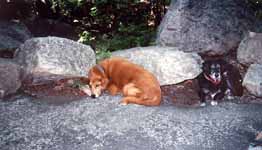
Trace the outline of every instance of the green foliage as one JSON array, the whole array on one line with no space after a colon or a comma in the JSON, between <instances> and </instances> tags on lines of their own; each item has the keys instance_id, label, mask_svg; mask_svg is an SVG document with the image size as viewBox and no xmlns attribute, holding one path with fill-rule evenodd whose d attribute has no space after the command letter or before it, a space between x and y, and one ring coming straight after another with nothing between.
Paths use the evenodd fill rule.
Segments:
<instances>
[{"instance_id":1,"label":"green foliage","mask_svg":"<svg viewBox=\"0 0 262 150\"><path fill-rule=\"evenodd\" d=\"M81 8L85 2L85 0L50 0L52 6L51 7L52 11L55 13L61 13L59 14L68 18L73 17L72 13ZM57 8L59 8L59 12L57 12Z\"/></svg>"},{"instance_id":2,"label":"green foliage","mask_svg":"<svg viewBox=\"0 0 262 150\"><path fill-rule=\"evenodd\" d=\"M169 5L171 2L171 0L165 0L164 4L165 2L165 5Z\"/></svg>"},{"instance_id":3,"label":"green foliage","mask_svg":"<svg viewBox=\"0 0 262 150\"><path fill-rule=\"evenodd\" d=\"M138 25L131 25L127 26L121 25L120 26L117 31L113 33L95 36L90 33L86 31L82 32L79 36L79 42L89 45L93 45L95 49L97 56L97 61L107 58L111 56L111 52L113 51L125 49L133 47L142 46L146 46L154 44L153 41L155 41L155 30L147 27L146 25L142 24Z\"/></svg>"},{"instance_id":4,"label":"green foliage","mask_svg":"<svg viewBox=\"0 0 262 150\"><path fill-rule=\"evenodd\" d=\"M255 16L259 19L262 20L262 0L247 0L248 5L252 8L253 8L255 12Z\"/></svg>"},{"instance_id":5,"label":"green foliage","mask_svg":"<svg viewBox=\"0 0 262 150\"><path fill-rule=\"evenodd\" d=\"M140 46L145 46L149 45L153 40L154 42L155 34L155 30L150 28L143 24L139 24L141 25L129 25L127 26L121 25L111 38L104 39L106 40L110 43L108 47L108 50L111 51L119 50L133 47Z\"/></svg>"},{"instance_id":6,"label":"green foliage","mask_svg":"<svg viewBox=\"0 0 262 150\"><path fill-rule=\"evenodd\" d=\"M96 57L97 61L104 60L102 59L109 58L111 56L111 52L109 50L108 52L109 45L109 41L99 40L101 41L97 41L97 47L95 51L96 51ZM79 33L79 38L78 42L89 45L94 41L95 37L92 37L90 33L87 31L83 31L80 35Z\"/></svg>"},{"instance_id":7,"label":"green foliage","mask_svg":"<svg viewBox=\"0 0 262 150\"><path fill-rule=\"evenodd\" d=\"M249 3L257 4L261 4L262 2L262 0L248 0Z\"/></svg>"},{"instance_id":8,"label":"green foliage","mask_svg":"<svg viewBox=\"0 0 262 150\"><path fill-rule=\"evenodd\" d=\"M110 0L95 0L95 5L101 5L101 4L105 4L110 2ZM111 1L113 1L111 0Z\"/></svg>"},{"instance_id":9,"label":"green foliage","mask_svg":"<svg viewBox=\"0 0 262 150\"><path fill-rule=\"evenodd\" d=\"M91 34L87 31L83 31L83 32L79 34L79 38L78 42L88 45L90 45L91 44L92 38Z\"/></svg>"},{"instance_id":10,"label":"green foliage","mask_svg":"<svg viewBox=\"0 0 262 150\"><path fill-rule=\"evenodd\" d=\"M111 57L111 52L110 51L106 51L105 49L105 51L101 50L100 51L96 51L96 58L97 62L99 62L104 59Z\"/></svg>"},{"instance_id":11,"label":"green foliage","mask_svg":"<svg viewBox=\"0 0 262 150\"><path fill-rule=\"evenodd\" d=\"M65 11L72 11L80 7L84 4L85 1L83 0L52 0L51 3L52 1L52 5L55 5L52 7L58 6Z\"/></svg>"},{"instance_id":12,"label":"green foliage","mask_svg":"<svg viewBox=\"0 0 262 150\"><path fill-rule=\"evenodd\" d=\"M89 10L91 10L90 13L91 16L93 17L97 16L97 7L93 7Z\"/></svg>"}]
</instances>

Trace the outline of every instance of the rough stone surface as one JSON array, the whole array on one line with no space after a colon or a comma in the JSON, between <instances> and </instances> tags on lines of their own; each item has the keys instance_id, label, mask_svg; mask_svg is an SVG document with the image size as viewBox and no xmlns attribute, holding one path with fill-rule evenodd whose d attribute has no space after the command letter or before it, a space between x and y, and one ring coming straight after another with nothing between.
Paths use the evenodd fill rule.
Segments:
<instances>
[{"instance_id":1,"label":"rough stone surface","mask_svg":"<svg viewBox=\"0 0 262 150\"><path fill-rule=\"evenodd\" d=\"M257 146L259 147L249 147L249 149L247 150L262 150L262 146Z\"/></svg>"},{"instance_id":2,"label":"rough stone surface","mask_svg":"<svg viewBox=\"0 0 262 150\"><path fill-rule=\"evenodd\" d=\"M0 58L0 98L2 98L10 94L12 94L14 93L20 88L21 84L20 76L21 70L20 66L15 63L12 61L8 59L6 59Z\"/></svg>"},{"instance_id":3,"label":"rough stone surface","mask_svg":"<svg viewBox=\"0 0 262 150\"><path fill-rule=\"evenodd\" d=\"M147 107L139 105L130 105L124 106L119 104L120 96L113 97L105 95L97 99L86 98L81 100L61 105L54 105L42 102L39 100L18 96L8 102L0 101L0 144L1 150L20 149L55 150L59 149L68 150L87 150L85 149L95 150L168 150L244 150L248 148L249 144L255 137L256 132L262 128L262 105L246 104L238 104L227 102L221 103L217 106L209 106L201 108L195 108L177 107L165 102L158 107Z\"/></svg>"},{"instance_id":4,"label":"rough stone surface","mask_svg":"<svg viewBox=\"0 0 262 150\"><path fill-rule=\"evenodd\" d=\"M12 22L2 21L0 23L0 51L3 50L13 50L19 47L23 42L32 37L31 33L29 31L26 26L21 23Z\"/></svg>"},{"instance_id":5,"label":"rough stone surface","mask_svg":"<svg viewBox=\"0 0 262 150\"><path fill-rule=\"evenodd\" d=\"M15 58L18 63L22 66L26 73L26 75L31 73L36 74L39 72L44 72L52 74L68 75L79 76L85 76L88 70L91 66L95 65L95 54L91 47L64 38L52 37L46 37L42 38L35 38L28 40L19 48Z\"/></svg>"},{"instance_id":6,"label":"rough stone surface","mask_svg":"<svg viewBox=\"0 0 262 150\"><path fill-rule=\"evenodd\" d=\"M192 79L196 77L201 73L202 59L198 54L194 53L187 53L180 51L173 47L166 47L152 46L150 47L138 47L130 49L113 52L111 56L120 56L126 58L134 63L138 64L142 66L153 73L158 79L161 85L176 84L188 79Z\"/></svg>"},{"instance_id":7,"label":"rough stone surface","mask_svg":"<svg viewBox=\"0 0 262 150\"><path fill-rule=\"evenodd\" d=\"M254 95L260 97L262 97L262 65L260 64L254 64L250 65L244 78L243 82L243 86L246 87L249 92Z\"/></svg>"},{"instance_id":8,"label":"rough stone surface","mask_svg":"<svg viewBox=\"0 0 262 150\"><path fill-rule=\"evenodd\" d=\"M262 64L262 33L249 32L241 42L238 49L237 54L237 58L239 62L245 65L251 65L249 64L255 63Z\"/></svg>"},{"instance_id":9,"label":"rough stone surface","mask_svg":"<svg viewBox=\"0 0 262 150\"><path fill-rule=\"evenodd\" d=\"M208 54L222 54L226 53L231 49L237 47L242 38L243 33L249 29L253 31L254 26L255 18L253 14L252 9L248 8L245 0L172 0L171 4L168 11L165 16L160 25L158 33L157 41L160 45L169 46L175 46L184 51L191 52L211 52Z\"/></svg>"}]
</instances>

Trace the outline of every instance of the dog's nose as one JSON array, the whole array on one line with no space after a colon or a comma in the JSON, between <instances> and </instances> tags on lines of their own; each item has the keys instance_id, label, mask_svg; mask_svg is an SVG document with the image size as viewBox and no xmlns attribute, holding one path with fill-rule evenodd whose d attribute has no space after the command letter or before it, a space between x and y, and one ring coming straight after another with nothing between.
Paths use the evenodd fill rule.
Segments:
<instances>
[{"instance_id":1,"label":"dog's nose","mask_svg":"<svg viewBox=\"0 0 262 150\"><path fill-rule=\"evenodd\" d=\"M215 77L218 78L219 76L219 74L215 74Z\"/></svg>"},{"instance_id":2,"label":"dog's nose","mask_svg":"<svg viewBox=\"0 0 262 150\"><path fill-rule=\"evenodd\" d=\"M96 98L95 94L93 94L92 93L91 98Z\"/></svg>"}]
</instances>

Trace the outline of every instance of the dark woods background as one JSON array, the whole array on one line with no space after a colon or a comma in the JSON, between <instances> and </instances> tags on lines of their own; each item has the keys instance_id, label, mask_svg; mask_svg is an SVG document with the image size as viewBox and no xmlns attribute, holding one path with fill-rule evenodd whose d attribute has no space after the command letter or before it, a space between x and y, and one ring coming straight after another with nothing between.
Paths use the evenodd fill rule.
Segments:
<instances>
[{"instance_id":1,"label":"dark woods background","mask_svg":"<svg viewBox=\"0 0 262 150\"><path fill-rule=\"evenodd\" d=\"M7 19L24 19L27 24L33 24L27 21L36 22L40 19L47 19L54 24L61 23L61 22L69 24L74 27L76 33L81 35L83 43L96 45L92 40L96 39L96 41L105 40L113 40L114 45L106 46L108 50L112 50L116 48L123 48L141 45L149 45L151 39L154 35L155 30L165 13L170 2L170 0L143 0L145 1L137 0L8 0L1 0L0 11L0 17ZM123 44L117 43L118 39L128 40L120 42ZM35 29L35 24L31 26ZM121 38L125 35L125 39Z\"/></svg>"},{"instance_id":2,"label":"dark woods background","mask_svg":"<svg viewBox=\"0 0 262 150\"><path fill-rule=\"evenodd\" d=\"M166 10L166 6L168 6L171 0L30 0L1 0L1 18L25 18L34 15L45 18L56 19L70 23L76 25L83 25L91 29L99 29L105 32L111 31L118 27L120 22L126 25L127 24L131 23L135 24L146 23L153 21L154 25L158 25L160 21ZM81 21L80 23L73 22L75 20Z\"/></svg>"},{"instance_id":3,"label":"dark woods background","mask_svg":"<svg viewBox=\"0 0 262 150\"><path fill-rule=\"evenodd\" d=\"M106 55L111 51L138 46L146 46L154 43L155 35L158 26L167 10L171 0L0 0L0 18L5 20L14 19L18 19L25 23L31 32L36 36L43 36L52 35L65 37L80 41L80 42L91 45L98 53L102 53L102 55ZM255 15L262 20L262 0L246 0L247 4L255 10Z\"/></svg>"}]
</instances>

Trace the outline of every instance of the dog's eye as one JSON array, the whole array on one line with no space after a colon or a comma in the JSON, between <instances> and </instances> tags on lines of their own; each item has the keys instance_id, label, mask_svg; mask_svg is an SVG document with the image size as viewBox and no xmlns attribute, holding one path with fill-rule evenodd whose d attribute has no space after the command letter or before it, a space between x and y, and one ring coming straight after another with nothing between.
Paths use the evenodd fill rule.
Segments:
<instances>
[{"instance_id":1,"label":"dog's eye","mask_svg":"<svg viewBox=\"0 0 262 150\"><path fill-rule=\"evenodd\" d=\"M95 85L96 88L100 86L98 83L97 85Z\"/></svg>"}]
</instances>

